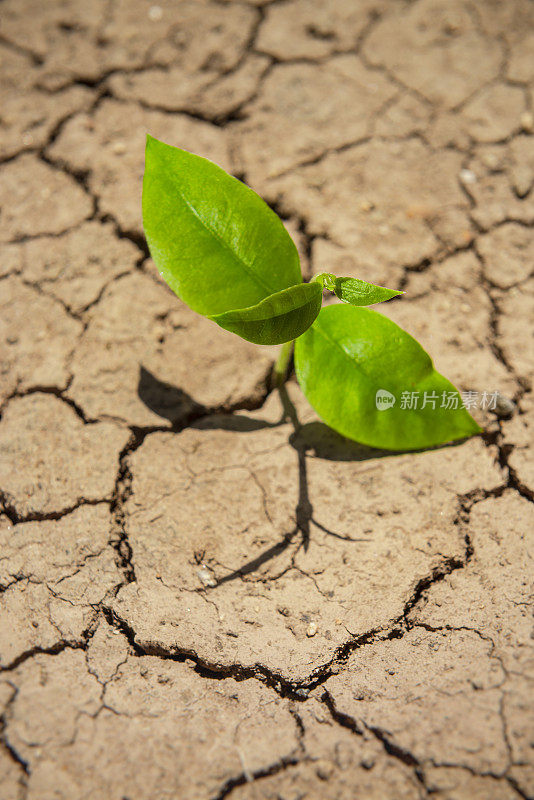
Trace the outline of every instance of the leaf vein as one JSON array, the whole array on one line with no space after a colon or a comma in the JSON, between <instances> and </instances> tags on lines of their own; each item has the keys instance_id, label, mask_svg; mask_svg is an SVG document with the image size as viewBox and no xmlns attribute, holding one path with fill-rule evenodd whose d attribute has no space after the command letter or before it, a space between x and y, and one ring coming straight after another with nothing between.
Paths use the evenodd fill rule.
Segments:
<instances>
[{"instance_id":1,"label":"leaf vein","mask_svg":"<svg viewBox=\"0 0 534 800\"><path fill-rule=\"evenodd\" d=\"M259 286L270 294L274 293L272 288L264 282L261 278L247 262L237 254L213 227L208 224L195 207L183 194L176 180L172 176L176 191L181 200L205 229L222 245L226 248L236 262L240 264L244 268L247 273Z\"/></svg>"}]
</instances>

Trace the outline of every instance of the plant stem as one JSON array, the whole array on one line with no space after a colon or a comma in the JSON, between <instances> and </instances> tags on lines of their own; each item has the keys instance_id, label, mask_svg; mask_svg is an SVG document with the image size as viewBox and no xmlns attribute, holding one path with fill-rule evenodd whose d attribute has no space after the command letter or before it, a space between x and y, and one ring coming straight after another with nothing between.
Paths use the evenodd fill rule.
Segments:
<instances>
[{"instance_id":1,"label":"plant stem","mask_svg":"<svg viewBox=\"0 0 534 800\"><path fill-rule=\"evenodd\" d=\"M282 386L286 380L289 363L293 354L294 344L294 339L282 344L277 361L275 363L273 370L273 382L276 387Z\"/></svg>"}]
</instances>

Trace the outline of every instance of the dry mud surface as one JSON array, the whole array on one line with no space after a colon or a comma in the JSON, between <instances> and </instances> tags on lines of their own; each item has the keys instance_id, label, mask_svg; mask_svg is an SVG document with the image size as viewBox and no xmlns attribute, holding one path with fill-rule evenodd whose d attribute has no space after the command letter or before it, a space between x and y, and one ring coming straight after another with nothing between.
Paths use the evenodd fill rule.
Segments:
<instances>
[{"instance_id":1,"label":"dry mud surface","mask_svg":"<svg viewBox=\"0 0 534 800\"><path fill-rule=\"evenodd\" d=\"M514 800L534 797L533 497L532 438L534 154L533 133L534 22L530 0L179 0L3 0L0 4L0 326L0 800L176 800L294 800L319 797L334 800ZM299 423L284 421L279 397L268 389L275 350L255 348L192 313L163 285L148 257L139 214L145 132L214 159L253 186L282 215L300 250L306 277L326 269L406 289L406 295L382 310L423 341L440 369L464 391L499 392L516 403L513 415L478 414L487 434L460 445L424 453L391 455L350 444L328 431L309 410L295 383L288 385Z\"/></svg>"}]
</instances>

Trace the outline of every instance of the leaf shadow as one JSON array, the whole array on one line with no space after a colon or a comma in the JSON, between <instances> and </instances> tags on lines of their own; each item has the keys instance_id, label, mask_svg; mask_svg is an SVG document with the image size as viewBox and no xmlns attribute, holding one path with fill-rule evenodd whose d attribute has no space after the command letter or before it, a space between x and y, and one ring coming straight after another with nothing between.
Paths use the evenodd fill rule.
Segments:
<instances>
[{"instance_id":1,"label":"leaf shadow","mask_svg":"<svg viewBox=\"0 0 534 800\"><path fill-rule=\"evenodd\" d=\"M347 439L319 421L312 422L301 425L295 408L288 394L286 387L282 386L278 388L284 412L280 422L290 421L293 427L293 432L289 437L288 442L297 453L298 463L298 497L295 509L296 524L294 530L285 534L281 540L268 548L253 559L237 567L231 572L218 580L214 588L252 573L269 561L283 553L298 536L300 540L296 553L301 548L306 552L310 546L312 524L327 535L339 540L350 542L368 541L367 539L349 536L332 530L315 519L313 506L310 499L307 466L307 460L310 456L335 461L362 461L389 456L402 455L401 453L380 450L364 446Z\"/></svg>"},{"instance_id":2,"label":"leaf shadow","mask_svg":"<svg viewBox=\"0 0 534 800\"><path fill-rule=\"evenodd\" d=\"M159 379L141 364L140 364L137 391L139 398L150 411L174 424L192 413L198 406L194 399L183 390Z\"/></svg>"},{"instance_id":3,"label":"leaf shadow","mask_svg":"<svg viewBox=\"0 0 534 800\"><path fill-rule=\"evenodd\" d=\"M316 458L334 461L363 461L399 455L404 453L378 449L366 446L350 440L335 431L321 421L313 421L300 426L289 438L290 444L297 450L302 449L307 453L312 453Z\"/></svg>"},{"instance_id":4,"label":"leaf shadow","mask_svg":"<svg viewBox=\"0 0 534 800\"><path fill-rule=\"evenodd\" d=\"M241 432L249 432L265 428L278 426L280 422L274 423L254 419L243 414L236 415L215 410L210 415L210 411L180 388L161 380L141 364L139 370L137 393L139 398L148 409L163 419L167 419L174 427L178 427L185 420L197 417L206 417L203 421L203 428L220 429Z\"/></svg>"},{"instance_id":5,"label":"leaf shadow","mask_svg":"<svg viewBox=\"0 0 534 800\"><path fill-rule=\"evenodd\" d=\"M389 451L372 448L347 439L319 420L301 424L295 407L290 398L285 384L278 388L283 410L281 418L274 422L253 418L241 412L234 414L215 410L211 413L181 389L158 379L141 364L138 388L138 396L150 410L168 420L174 425L188 415L202 417L192 424L206 430L225 430L245 433L263 429L279 427L289 421L294 429L287 441L296 452L298 461L298 496L295 508L295 527L279 540L252 559L236 567L218 580L214 587L207 587L201 591L214 591L220 586L255 572L264 565L282 554L295 540L299 540L292 562L300 549L307 551L310 545L312 525L327 535L336 539L349 542L369 541L331 530L315 518L313 506L310 500L308 478L308 457L340 462L345 461L360 462L388 457L396 457L421 451ZM460 443L452 443L442 447L455 446Z\"/></svg>"}]
</instances>

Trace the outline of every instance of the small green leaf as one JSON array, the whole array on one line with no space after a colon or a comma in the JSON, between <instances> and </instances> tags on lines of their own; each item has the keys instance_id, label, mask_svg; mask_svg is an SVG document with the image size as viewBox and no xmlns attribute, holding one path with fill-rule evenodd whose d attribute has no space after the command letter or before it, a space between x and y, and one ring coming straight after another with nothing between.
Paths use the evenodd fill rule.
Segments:
<instances>
[{"instance_id":1,"label":"small green leaf","mask_svg":"<svg viewBox=\"0 0 534 800\"><path fill-rule=\"evenodd\" d=\"M452 384L435 370L430 357L415 339L390 320L373 310L337 304L323 309L314 323L296 342L295 366L298 379L309 402L327 424L343 435L369 446L393 450L411 450L430 447L479 433L481 429L464 408L459 393ZM417 400L417 407L408 407Z\"/></svg>"},{"instance_id":2,"label":"small green leaf","mask_svg":"<svg viewBox=\"0 0 534 800\"><path fill-rule=\"evenodd\" d=\"M319 282L327 289L335 293L338 298L343 301L355 306L367 306L386 301L396 296L403 294L403 292L372 284L362 280L349 277L338 277L329 273L323 273L314 279Z\"/></svg>"},{"instance_id":3,"label":"small green leaf","mask_svg":"<svg viewBox=\"0 0 534 800\"><path fill-rule=\"evenodd\" d=\"M150 251L158 270L174 292L194 310L203 315L210 316L255 305L267 297L302 281L298 255L294 244L279 218L256 193L211 161L161 142L148 135L143 190L143 224Z\"/></svg>"},{"instance_id":4,"label":"small green leaf","mask_svg":"<svg viewBox=\"0 0 534 800\"><path fill-rule=\"evenodd\" d=\"M403 292L372 284L362 280L351 278L337 278L335 282L335 293L339 299L352 305L359 306L367 306L386 301L396 296L403 294Z\"/></svg>"},{"instance_id":5,"label":"small green leaf","mask_svg":"<svg viewBox=\"0 0 534 800\"><path fill-rule=\"evenodd\" d=\"M322 290L317 282L292 286L268 297L252 307L230 311L209 317L222 327L256 344L281 344L298 337L313 323L320 311L322 300Z\"/></svg>"}]
</instances>

